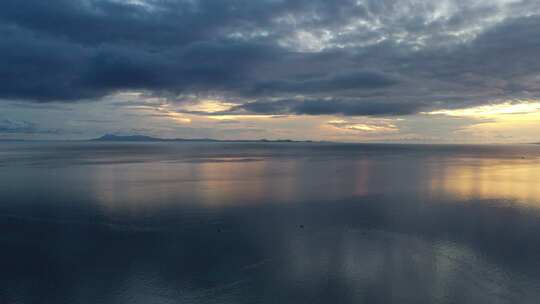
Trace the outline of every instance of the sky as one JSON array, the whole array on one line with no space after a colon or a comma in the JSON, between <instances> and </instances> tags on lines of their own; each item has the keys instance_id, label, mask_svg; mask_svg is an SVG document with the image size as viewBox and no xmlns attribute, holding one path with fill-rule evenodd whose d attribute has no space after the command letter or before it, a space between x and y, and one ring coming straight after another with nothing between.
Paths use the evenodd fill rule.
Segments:
<instances>
[{"instance_id":1,"label":"sky","mask_svg":"<svg viewBox=\"0 0 540 304\"><path fill-rule=\"evenodd\" d=\"M0 7L0 139L81 139L97 137L107 133L127 135L138 134L168 138L266 139L322 140L352 142L455 143L517 143L540 142L540 0L161 0L2 0Z\"/></svg>"}]
</instances>

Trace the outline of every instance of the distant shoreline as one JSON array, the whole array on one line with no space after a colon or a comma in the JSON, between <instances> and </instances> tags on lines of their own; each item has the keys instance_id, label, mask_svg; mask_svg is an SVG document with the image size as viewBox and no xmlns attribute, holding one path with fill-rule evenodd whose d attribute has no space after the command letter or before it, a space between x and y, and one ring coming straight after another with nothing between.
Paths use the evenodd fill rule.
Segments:
<instances>
[{"instance_id":1,"label":"distant shoreline","mask_svg":"<svg viewBox=\"0 0 540 304\"><path fill-rule=\"evenodd\" d=\"M330 143L327 141L298 140L284 139L278 139L274 140L268 139L254 139L250 140L234 139L229 140L223 139L201 138L160 138L142 135L120 135L106 134L100 137L88 139L20 139L14 138L0 139L0 142L65 142L63 141L71 142L208 142L225 143L229 142L232 143L236 142L243 143Z\"/></svg>"},{"instance_id":2,"label":"distant shoreline","mask_svg":"<svg viewBox=\"0 0 540 304\"><path fill-rule=\"evenodd\" d=\"M416 142L412 143L404 142L346 142L320 141L311 140L271 139L223 139L201 138L161 138L142 135L122 135L106 134L100 137L88 139L20 139L14 138L0 139L0 142L124 142L128 143L139 142L167 142L171 143L178 142L198 142L202 143L206 142L211 143L213 142L218 143L300 143L353 144L378 144L401 145L459 145L516 145L540 145L540 142L530 143L486 143L482 144L462 143L422 143Z\"/></svg>"},{"instance_id":3,"label":"distant shoreline","mask_svg":"<svg viewBox=\"0 0 540 304\"><path fill-rule=\"evenodd\" d=\"M224 140L208 138L197 138L193 139L179 138L165 139L167 138L158 138L149 136L141 135L129 135L125 136L119 135L106 134L100 137L88 140L88 141L107 142L256 142L287 143L310 143L315 141L307 140L302 141L286 139L271 140L267 139L249 140Z\"/></svg>"}]
</instances>

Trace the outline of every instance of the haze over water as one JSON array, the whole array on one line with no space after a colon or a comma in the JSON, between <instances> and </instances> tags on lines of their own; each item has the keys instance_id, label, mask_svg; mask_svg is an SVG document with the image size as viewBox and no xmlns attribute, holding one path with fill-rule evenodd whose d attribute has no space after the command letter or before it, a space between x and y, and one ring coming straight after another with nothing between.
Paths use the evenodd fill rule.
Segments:
<instances>
[{"instance_id":1,"label":"haze over water","mask_svg":"<svg viewBox=\"0 0 540 304\"><path fill-rule=\"evenodd\" d=\"M540 146L530 145L473 146L369 145L313 143L160 143L28 142L0 144L0 303L491 303L538 303L540 289Z\"/></svg>"}]
</instances>

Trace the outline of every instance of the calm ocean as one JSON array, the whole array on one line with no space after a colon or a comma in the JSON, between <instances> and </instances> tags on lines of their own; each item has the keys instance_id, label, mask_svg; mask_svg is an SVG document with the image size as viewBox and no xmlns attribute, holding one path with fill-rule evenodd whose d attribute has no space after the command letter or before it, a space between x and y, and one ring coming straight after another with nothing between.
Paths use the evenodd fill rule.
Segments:
<instances>
[{"instance_id":1,"label":"calm ocean","mask_svg":"<svg viewBox=\"0 0 540 304\"><path fill-rule=\"evenodd\" d=\"M538 303L540 298L540 146L528 145L502 146L387 145L310 143L114 143L92 142L0 142L0 303L98 303L416 303Z\"/></svg>"}]
</instances>

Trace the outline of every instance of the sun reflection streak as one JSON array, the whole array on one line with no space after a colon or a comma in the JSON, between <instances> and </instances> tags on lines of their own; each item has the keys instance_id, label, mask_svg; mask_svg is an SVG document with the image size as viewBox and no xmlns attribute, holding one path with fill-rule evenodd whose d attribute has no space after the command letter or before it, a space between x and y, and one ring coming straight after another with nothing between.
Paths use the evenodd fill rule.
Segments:
<instances>
[{"instance_id":1,"label":"sun reflection streak","mask_svg":"<svg viewBox=\"0 0 540 304\"><path fill-rule=\"evenodd\" d=\"M501 161L496 159L465 159L460 161L460 164L447 164L440 166L437 161L433 161L428 167L430 174L430 181L429 186L431 195L449 194L466 200L477 199L505 199L511 201L518 201L524 203L536 204L540 199L540 188L530 181L540 180L540 164L538 161L524 160Z\"/></svg>"}]
</instances>

